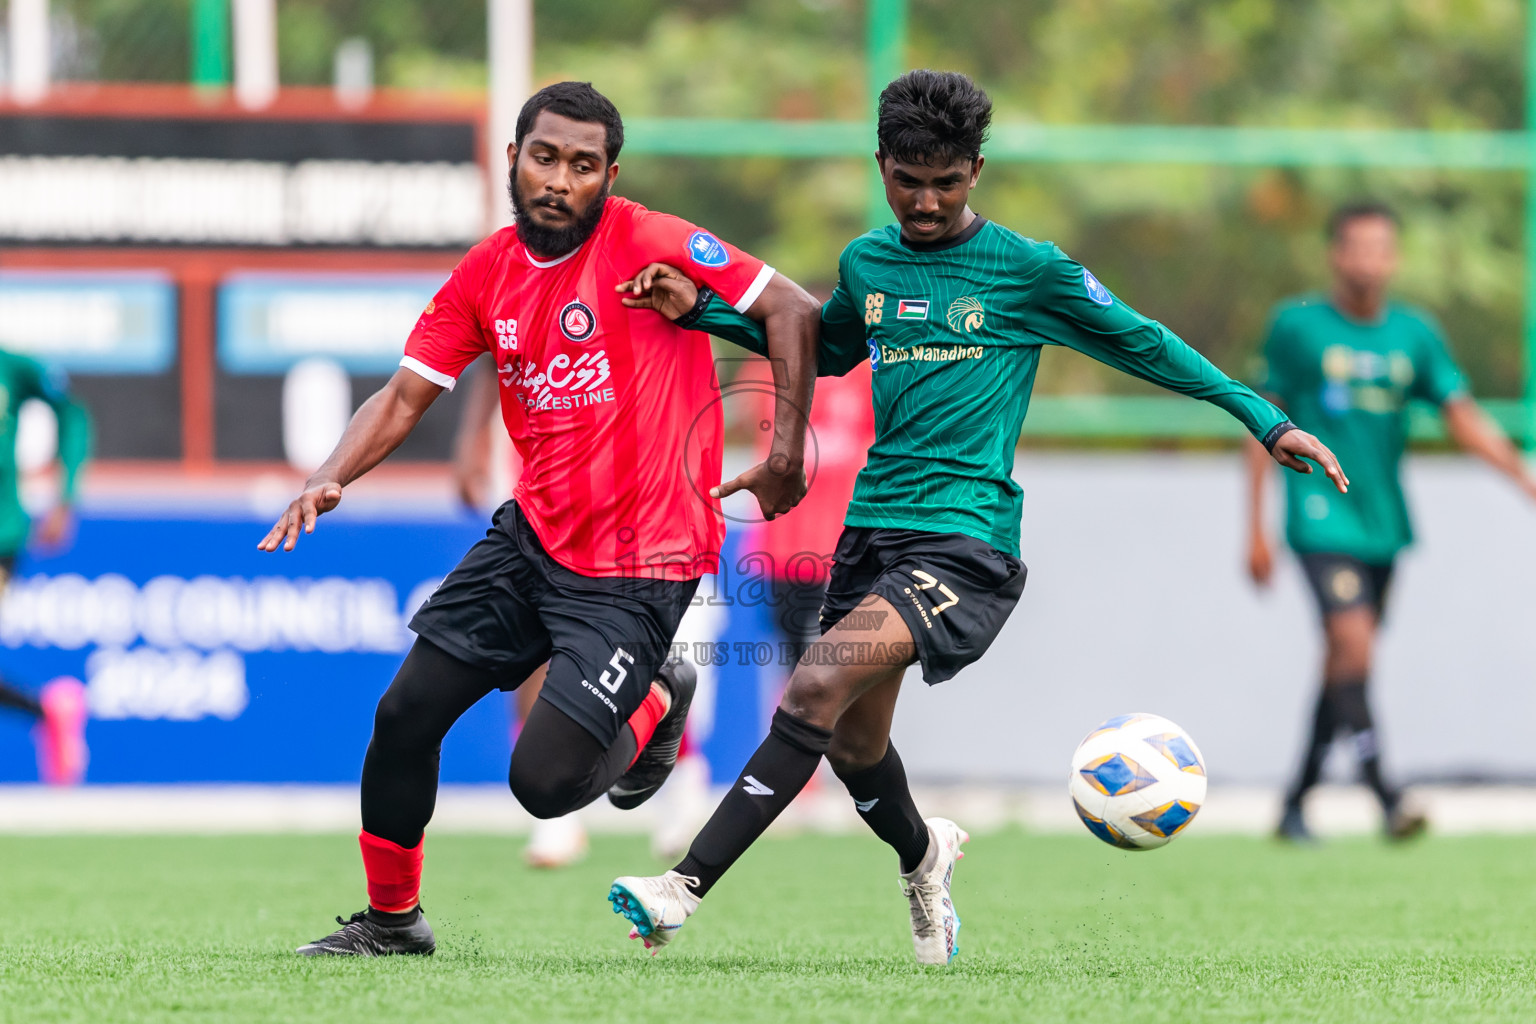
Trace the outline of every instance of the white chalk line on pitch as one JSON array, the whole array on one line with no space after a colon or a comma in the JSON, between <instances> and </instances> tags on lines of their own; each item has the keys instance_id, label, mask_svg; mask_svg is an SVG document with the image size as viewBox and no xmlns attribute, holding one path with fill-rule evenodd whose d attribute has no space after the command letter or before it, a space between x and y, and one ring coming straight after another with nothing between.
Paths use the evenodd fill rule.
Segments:
<instances>
[{"instance_id":1,"label":"white chalk line on pitch","mask_svg":"<svg viewBox=\"0 0 1536 1024\"><path fill-rule=\"evenodd\" d=\"M240 785L100 786L60 789L31 785L0 785L0 834L178 833L183 834L349 832L358 828L358 795L356 786L260 786ZM1046 833L1081 831L1064 786L954 785L913 788L921 812L950 816L975 833L1015 826ZM1436 834L1536 833L1536 786L1424 786L1410 789L1411 798L1428 813ZM503 786L444 786L430 828L435 833L524 834L533 822ZM1216 787L1191 829L1191 834L1267 834L1275 825L1280 804L1279 790L1257 787ZM1366 834L1380 829L1380 814L1368 791L1357 787L1323 786L1308 797L1309 822L1320 835ZM796 802L773 827L775 832L861 832L864 828L848 797L834 781ZM593 833L644 834L666 813L666 793L636 811L621 812L602 800L578 813Z\"/></svg>"}]
</instances>

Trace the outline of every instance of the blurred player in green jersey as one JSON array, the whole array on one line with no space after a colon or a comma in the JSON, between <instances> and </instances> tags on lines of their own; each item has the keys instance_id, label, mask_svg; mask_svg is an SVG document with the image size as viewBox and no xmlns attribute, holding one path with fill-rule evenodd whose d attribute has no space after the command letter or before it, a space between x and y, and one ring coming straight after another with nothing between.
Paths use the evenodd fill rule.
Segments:
<instances>
[{"instance_id":1,"label":"blurred player in green jersey","mask_svg":"<svg viewBox=\"0 0 1536 1024\"><path fill-rule=\"evenodd\" d=\"M870 828L897 851L918 961L945 964L957 953L959 920L950 897L950 879L966 835L953 821L918 814L889 732L905 669L917 662L927 684L944 682L986 652L1017 602L1026 579L1019 553L1022 492L1010 472L1043 345L1064 345L1167 388L1209 401L1234 415L1282 465L1310 473L1303 457L1318 462L1342 492L1348 483L1330 452L1272 405L1220 371L1169 331L1118 300L1091 273L1048 242L1037 242L975 214L967 203L984 164L980 151L990 122L991 100L965 75L914 70L893 82L880 96L877 159L890 205L899 223L856 238L841 254L837 289L822 309L818 372L842 375L866 358L871 366L876 435L847 511L819 623L822 634L798 663L765 739L676 869L658 877L619 877L609 899L653 950L669 942L706 893L800 791L826 755ZM733 339L732 322L752 337L739 339L762 351L761 335L705 291L696 297L672 269L651 266L631 284L634 300Z\"/></svg>"},{"instance_id":2,"label":"blurred player in green jersey","mask_svg":"<svg viewBox=\"0 0 1536 1024\"><path fill-rule=\"evenodd\" d=\"M84 409L69 396L66 376L22 355L0 351L0 592L8 582L30 538L45 548L58 548L69 534L78 475L89 448L89 419ZM34 736L38 744L40 776L53 785L79 782L85 769L86 751L83 735L86 712L84 689L77 680L62 678L45 685L36 696L0 678L0 708L19 712L36 720ZM58 420L58 457L62 467L59 499L35 531L21 501L16 453L17 429L21 407L28 399L40 399L51 407Z\"/></svg>"},{"instance_id":3,"label":"blurred player in green jersey","mask_svg":"<svg viewBox=\"0 0 1536 1024\"><path fill-rule=\"evenodd\" d=\"M1274 313L1264 345L1265 372L1261 388L1294 418L1307 423L1350 469L1354 484L1346 496L1303 476L1286 477L1286 541L1298 555L1322 615L1326 644L1321 686L1302 768L1287 795L1278 835L1288 840L1310 840L1302 809L1304 795L1314 786L1336 734L1351 735L1362 776L1382 804L1389 836L1407 838L1423 830L1425 817L1402 804L1400 792L1383 779L1377 736L1366 695L1376 637L1397 555L1413 538L1399 473L1407 432L1407 403L1416 398L1438 406L1452 441L1493 465L1535 498L1536 484L1512 444L1472 400L1464 378L1447 351L1439 326L1427 313L1389 299L1388 288L1398 265L1398 227L1395 212L1381 203L1365 202L1339 208L1328 223L1332 291L1287 300ZM1270 581L1274 557L1262 511L1268 460L1258 446L1251 446L1250 573L1261 587Z\"/></svg>"}]
</instances>

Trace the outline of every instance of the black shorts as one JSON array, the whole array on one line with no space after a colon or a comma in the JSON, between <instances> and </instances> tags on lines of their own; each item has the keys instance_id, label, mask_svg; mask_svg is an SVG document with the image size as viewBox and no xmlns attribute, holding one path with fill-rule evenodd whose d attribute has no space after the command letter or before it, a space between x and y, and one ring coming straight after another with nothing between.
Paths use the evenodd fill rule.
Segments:
<instances>
[{"instance_id":1,"label":"black shorts","mask_svg":"<svg viewBox=\"0 0 1536 1024\"><path fill-rule=\"evenodd\" d=\"M698 581L587 577L563 567L548 554L515 501L499 507L486 537L474 545L411 620L410 629L458 659L503 676L502 690L515 690L540 664L550 662L541 695L609 746L648 693L651 682L667 658L675 632L697 589Z\"/></svg>"},{"instance_id":2,"label":"black shorts","mask_svg":"<svg viewBox=\"0 0 1536 1024\"><path fill-rule=\"evenodd\" d=\"M1311 552L1298 555L1322 616L1358 607L1370 607L1379 619L1384 612L1394 570L1394 563L1369 563L1348 555L1339 553Z\"/></svg>"},{"instance_id":3,"label":"black shorts","mask_svg":"<svg viewBox=\"0 0 1536 1024\"><path fill-rule=\"evenodd\" d=\"M820 621L823 635L873 594L886 598L903 618L915 642L924 680L931 685L944 682L985 653L1012 611L1024 588L1027 570L1022 561L964 534L846 526L838 543Z\"/></svg>"}]
</instances>

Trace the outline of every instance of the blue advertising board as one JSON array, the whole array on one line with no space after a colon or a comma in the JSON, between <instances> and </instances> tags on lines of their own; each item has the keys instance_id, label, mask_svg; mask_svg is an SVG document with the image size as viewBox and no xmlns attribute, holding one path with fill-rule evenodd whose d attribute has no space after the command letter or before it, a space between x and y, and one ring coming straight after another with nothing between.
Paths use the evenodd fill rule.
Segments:
<instances>
[{"instance_id":1,"label":"blue advertising board","mask_svg":"<svg viewBox=\"0 0 1536 1024\"><path fill-rule=\"evenodd\" d=\"M0 270L0 348L29 355L70 371L120 374L159 374L170 367L176 351L176 290L169 276L159 272L121 271L78 272L13 269Z\"/></svg>"},{"instance_id":2,"label":"blue advertising board","mask_svg":"<svg viewBox=\"0 0 1536 1024\"><path fill-rule=\"evenodd\" d=\"M444 275L413 273L308 273L301 275L261 272L238 272L225 277L218 289L218 359L223 370L239 374L281 374L303 358L333 358L351 373L390 374L398 365L405 341L422 312L444 281Z\"/></svg>"},{"instance_id":3,"label":"blue advertising board","mask_svg":"<svg viewBox=\"0 0 1536 1024\"><path fill-rule=\"evenodd\" d=\"M95 783L352 783L358 779L374 708L413 639L406 625L414 610L487 528L484 519L468 516L384 521L337 512L289 553L262 553L255 546L271 522L244 518L163 519L87 516L67 553L24 560L0 604L0 675L33 690L54 676L71 675L86 682L90 704L88 781ZM703 748L718 779L733 777L764 734L763 685L774 686L775 665L761 666L747 654L767 620L760 609L736 609L718 587L704 588L724 609L704 634L690 636L689 655L722 652L713 668L716 698ZM504 782L510 750L509 698L494 693L466 713L444 743L441 778L446 783ZM26 718L0 710L0 782L32 782L38 776Z\"/></svg>"}]
</instances>

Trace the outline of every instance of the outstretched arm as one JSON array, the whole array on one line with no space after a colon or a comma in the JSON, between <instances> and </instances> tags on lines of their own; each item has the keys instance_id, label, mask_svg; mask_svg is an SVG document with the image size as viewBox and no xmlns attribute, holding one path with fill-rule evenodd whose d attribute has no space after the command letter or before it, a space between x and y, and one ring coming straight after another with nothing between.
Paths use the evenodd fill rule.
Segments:
<instances>
[{"instance_id":1,"label":"outstretched arm","mask_svg":"<svg viewBox=\"0 0 1536 1024\"><path fill-rule=\"evenodd\" d=\"M703 331L765 357L769 355L767 335L762 324L737 310L710 289L699 289L685 274L670 265L655 262L617 288L631 293L622 300L628 307L653 309L687 329ZM867 357L864 326L841 283L830 301L821 307L816 357L816 376L843 376Z\"/></svg>"},{"instance_id":2,"label":"outstretched arm","mask_svg":"<svg viewBox=\"0 0 1536 1024\"><path fill-rule=\"evenodd\" d=\"M1122 371L1181 394L1211 402L1237 418L1278 463L1300 473L1313 472L1305 459L1319 464L1342 494L1349 483L1333 454L1313 436L1297 428L1280 409L1231 378L1161 324L1143 316L1113 296L1080 265L1060 254L1027 268L1035 284L1022 317L1031 330L1045 341L1063 344Z\"/></svg>"},{"instance_id":3,"label":"outstretched arm","mask_svg":"<svg viewBox=\"0 0 1536 1024\"><path fill-rule=\"evenodd\" d=\"M1530 497L1536 500L1536 480L1515 446L1492 419L1464 392L1445 401L1441 408L1447 431L1453 441L1465 451L1478 457L1508 477Z\"/></svg>"},{"instance_id":4,"label":"outstretched arm","mask_svg":"<svg viewBox=\"0 0 1536 1024\"><path fill-rule=\"evenodd\" d=\"M769 521L794 508L807 492L807 482L804 467L804 450L815 380L815 357L820 305L796 283L776 273L746 314L762 323L767 335L767 354L774 378L775 400L774 424L768 459L731 480L723 482L711 491L712 497L723 498L742 489L751 491L758 500L763 517Z\"/></svg>"},{"instance_id":5,"label":"outstretched arm","mask_svg":"<svg viewBox=\"0 0 1536 1024\"><path fill-rule=\"evenodd\" d=\"M777 272L743 316L708 289L700 289L682 272L668 264L652 263L616 286L626 307L653 309L684 327L717 333L767 357L774 375L775 407L773 437L767 461L712 489L712 496L720 499L745 488L757 497L764 518L770 520L792 509L805 494L804 447L816 371L816 352L820 305L805 290Z\"/></svg>"},{"instance_id":6,"label":"outstretched arm","mask_svg":"<svg viewBox=\"0 0 1536 1024\"><path fill-rule=\"evenodd\" d=\"M343 488L381 462L408 436L428 407L444 389L408 369L401 369L357 410L330 456L308 479L302 493L289 506L258 546L262 551L293 550L300 532L312 533L318 516L334 509L341 500Z\"/></svg>"},{"instance_id":7,"label":"outstretched arm","mask_svg":"<svg viewBox=\"0 0 1536 1024\"><path fill-rule=\"evenodd\" d=\"M703 331L766 357L768 353L767 333L758 320L739 312L710 288L698 286L679 269L664 263L651 263L633 277L617 285L615 290L626 293L621 300L624 305L633 308L652 309L686 329Z\"/></svg>"},{"instance_id":8,"label":"outstretched arm","mask_svg":"<svg viewBox=\"0 0 1536 1024\"><path fill-rule=\"evenodd\" d=\"M1341 494L1348 491L1348 479L1332 452L1313 436L1289 421L1283 412L1239 382L1232 379L1161 324L1144 318L1124 306L1120 307L1142 323L1109 333L1085 332L1064 339L1069 346L1125 372L1181 394L1211 402L1237 418L1276 463L1306 475L1313 471L1308 459L1321 467Z\"/></svg>"}]
</instances>

